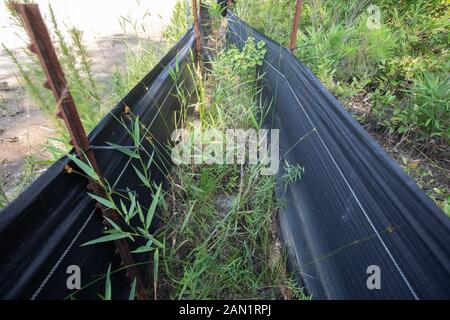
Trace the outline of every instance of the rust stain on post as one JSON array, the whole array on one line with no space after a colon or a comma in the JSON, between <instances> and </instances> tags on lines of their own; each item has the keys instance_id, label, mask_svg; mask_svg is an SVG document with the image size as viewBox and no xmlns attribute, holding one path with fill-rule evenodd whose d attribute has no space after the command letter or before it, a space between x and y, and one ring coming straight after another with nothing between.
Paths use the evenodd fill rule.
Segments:
<instances>
[{"instance_id":1,"label":"rust stain on post","mask_svg":"<svg viewBox=\"0 0 450 320\"><path fill-rule=\"evenodd\" d=\"M196 41L196 48L198 61L201 61L201 54L202 48L201 39L201 35L198 17L198 9L197 0L192 0L192 11L194 19L194 29Z\"/></svg>"},{"instance_id":2,"label":"rust stain on post","mask_svg":"<svg viewBox=\"0 0 450 320\"><path fill-rule=\"evenodd\" d=\"M101 179L103 178L95 158L94 154L90 148L90 144L76 108L73 98L69 90L65 77L49 35L48 31L37 4L23 4L11 3L12 8L21 16L31 41L29 49L37 55L44 71L47 80L44 84L45 87L51 90L57 103L57 116L63 119L67 127L71 138L70 142L73 146L79 158L86 162L85 156ZM127 271L130 280L136 279L137 291L137 295L138 299L146 299L148 298L144 284L130 252L127 240L121 239L114 242L125 266L128 266ZM119 221L117 212L97 203L101 210L103 216L115 222ZM88 187L97 195L106 199L105 191L97 183L90 183Z\"/></svg>"},{"instance_id":3,"label":"rust stain on post","mask_svg":"<svg viewBox=\"0 0 450 320\"><path fill-rule=\"evenodd\" d=\"M297 0L296 3L295 13L294 17L292 30L290 40L289 49L290 51L294 51L296 47L296 43L297 35L299 24L299 19L301 14L302 4L302 0Z\"/></svg>"}]
</instances>

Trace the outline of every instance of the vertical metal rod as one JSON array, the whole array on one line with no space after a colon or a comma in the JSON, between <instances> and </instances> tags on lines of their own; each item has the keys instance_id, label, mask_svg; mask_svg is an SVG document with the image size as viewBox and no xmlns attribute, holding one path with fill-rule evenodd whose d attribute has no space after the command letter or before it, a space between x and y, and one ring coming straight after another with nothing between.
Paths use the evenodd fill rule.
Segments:
<instances>
[{"instance_id":1,"label":"vertical metal rod","mask_svg":"<svg viewBox=\"0 0 450 320\"><path fill-rule=\"evenodd\" d=\"M194 29L196 41L196 48L198 61L201 61L201 55L202 49L201 36L199 23L198 16L198 11L197 0L192 0L192 11L194 19Z\"/></svg>"},{"instance_id":2,"label":"vertical metal rod","mask_svg":"<svg viewBox=\"0 0 450 320\"><path fill-rule=\"evenodd\" d=\"M48 31L37 4L23 4L11 3L12 8L21 16L31 41L29 49L37 55L44 71L47 80L44 84L45 87L51 90L58 105L57 116L63 119L69 132L71 138L70 142L81 160L86 161L85 156L99 177L103 177L102 176L93 152L90 148L89 142L75 105L73 98L69 90L65 77L49 35ZM127 240L121 239L115 241L116 248L121 257L123 265L127 267L127 276L132 280L136 279L137 295L139 299L147 299L147 296L144 284L130 252ZM118 215L116 211L107 208L97 203L97 206L101 209L103 217L106 217L116 222L118 221ZM97 183L90 183L88 187L96 194L101 197L106 197L104 190Z\"/></svg>"},{"instance_id":3,"label":"vertical metal rod","mask_svg":"<svg viewBox=\"0 0 450 320\"><path fill-rule=\"evenodd\" d=\"M296 3L295 13L294 17L292 30L290 40L289 49L290 51L294 51L296 47L297 34L299 25L299 19L301 14L302 4L302 0L297 0Z\"/></svg>"}]
</instances>

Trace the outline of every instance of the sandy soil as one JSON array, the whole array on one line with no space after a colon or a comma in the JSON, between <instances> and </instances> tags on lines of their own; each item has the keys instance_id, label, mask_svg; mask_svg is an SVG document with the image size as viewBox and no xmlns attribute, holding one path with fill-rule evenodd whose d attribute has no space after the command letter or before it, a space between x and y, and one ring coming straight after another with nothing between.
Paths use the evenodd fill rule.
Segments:
<instances>
[{"instance_id":1,"label":"sandy soil","mask_svg":"<svg viewBox=\"0 0 450 320\"><path fill-rule=\"evenodd\" d=\"M83 31L85 41L94 64L95 77L101 81L108 80L114 65L122 65L125 57L124 39L132 42L141 37L160 39L164 28L170 20L171 12L177 0L153 0L149 1L125 0L97 0L93 1L83 0L74 1L66 0L57 0L43 1L37 0L46 21L49 21L48 5L49 1L61 25L75 26ZM0 188L8 195L12 195L23 177L25 161L28 156L41 160L49 158L44 146L49 137L55 136L55 125L48 115L37 108L27 96L25 89L21 87L16 78L16 71L14 65L2 47L0 47ZM27 36L11 24L3 0L0 4L0 42L17 54L20 62L27 58L21 51L26 45ZM122 24L125 20L131 23Z\"/></svg>"}]
</instances>

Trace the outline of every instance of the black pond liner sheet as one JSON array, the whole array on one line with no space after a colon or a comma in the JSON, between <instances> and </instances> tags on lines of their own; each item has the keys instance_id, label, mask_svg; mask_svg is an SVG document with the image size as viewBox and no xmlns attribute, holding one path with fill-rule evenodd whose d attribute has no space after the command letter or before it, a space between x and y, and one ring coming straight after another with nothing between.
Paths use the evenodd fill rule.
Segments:
<instances>
[{"instance_id":1,"label":"black pond liner sheet","mask_svg":"<svg viewBox=\"0 0 450 320\"><path fill-rule=\"evenodd\" d=\"M227 41L241 48L248 37L265 42L268 51L262 68L264 89L263 96L270 105L269 116L266 122L268 128L279 129L281 157L291 165L299 164L306 169L301 180L287 187L279 186L277 194L286 205L278 216L281 234L288 252L290 264L293 272L306 288L307 293L318 299L450 299L450 220L359 124L309 70L284 47L252 29L232 13L228 13ZM369 290L367 284L368 277L367 268L373 265L380 267L381 289ZM278 176L284 175L284 170L280 170Z\"/></svg>"},{"instance_id":2,"label":"black pond liner sheet","mask_svg":"<svg viewBox=\"0 0 450 320\"><path fill-rule=\"evenodd\" d=\"M446 299L450 298L450 221L344 109L308 69L304 66L285 48L253 30L229 12L228 42L240 46L250 36L265 41L268 50L263 67L263 97L270 105L267 127L280 129L280 147L283 158L290 163L304 165L305 173L301 180L285 189L280 184L277 194L286 204L279 216L281 234L288 252L291 269L298 280L315 299L428 299L433 298ZM86 180L76 175L64 173L63 168L70 161L64 157L52 166L0 214L0 299L63 299L73 292L66 288L67 266L77 265L81 268L82 286L98 280L76 294L77 299L95 299L104 289L104 274L112 260L112 271L120 267L113 243L83 247L79 244L99 237L103 229L101 216L86 193ZM173 95L175 86L168 70L178 64L181 71L180 77L186 89L193 90L194 84L186 68L194 42L192 28L162 60L110 113L119 118L125 104L138 115L156 141L163 145L169 140L175 122L172 116L181 107ZM95 154L106 180L116 182L115 188L136 190L144 204L150 202L148 193L140 192L140 183L132 170L127 157L116 151L96 149ZM93 146L104 146L107 141L127 146L133 144L128 135L112 115L108 114L89 136ZM128 297L129 287L121 270L112 276L113 299L122 299ZM371 265L379 265L381 273L381 290L368 290L366 268ZM163 180L163 173L153 166L152 176L156 184ZM140 270L149 271L146 264Z\"/></svg>"}]
</instances>

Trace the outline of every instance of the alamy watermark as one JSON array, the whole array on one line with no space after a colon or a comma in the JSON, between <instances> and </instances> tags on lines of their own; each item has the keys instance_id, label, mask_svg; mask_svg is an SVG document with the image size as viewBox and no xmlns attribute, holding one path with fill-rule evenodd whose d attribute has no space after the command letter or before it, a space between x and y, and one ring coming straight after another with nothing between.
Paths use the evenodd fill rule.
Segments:
<instances>
[{"instance_id":1,"label":"alamy watermark","mask_svg":"<svg viewBox=\"0 0 450 320\"><path fill-rule=\"evenodd\" d=\"M379 266L377 265L371 265L367 267L366 272L369 276L366 281L366 285L369 290L373 290L375 289L380 290L381 288L381 270Z\"/></svg>"},{"instance_id":2,"label":"alamy watermark","mask_svg":"<svg viewBox=\"0 0 450 320\"><path fill-rule=\"evenodd\" d=\"M381 11L379 7L375 5L369 5L367 9L368 16L367 21L367 27L371 30L376 29L380 29L381 27Z\"/></svg>"},{"instance_id":3,"label":"alamy watermark","mask_svg":"<svg viewBox=\"0 0 450 320\"><path fill-rule=\"evenodd\" d=\"M72 290L77 289L77 290L81 289L81 270L79 266L77 265L69 265L66 270L66 273L69 275L66 281L66 285L69 290Z\"/></svg>"},{"instance_id":4,"label":"alamy watermark","mask_svg":"<svg viewBox=\"0 0 450 320\"><path fill-rule=\"evenodd\" d=\"M215 129L206 129L194 128L193 130L183 129L176 130L172 133L171 140L176 143L172 150L171 156L173 161L176 165L189 164L243 164L247 162L252 165L261 165L261 175L274 175L278 172L279 166L279 129L273 129L269 130L265 129L258 130L252 129L227 129L223 131Z\"/></svg>"}]
</instances>

